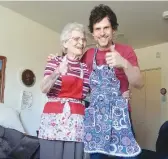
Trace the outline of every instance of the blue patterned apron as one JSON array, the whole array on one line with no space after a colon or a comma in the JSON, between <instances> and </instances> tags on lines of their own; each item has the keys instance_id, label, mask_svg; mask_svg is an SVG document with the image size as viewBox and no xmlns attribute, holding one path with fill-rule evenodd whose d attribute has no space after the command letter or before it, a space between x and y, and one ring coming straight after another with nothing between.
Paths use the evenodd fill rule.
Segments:
<instances>
[{"instance_id":1,"label":"blue patterned apron","mask_svg":"<svg viewBox=\"0 0 168 159\"><path fill-rule=\"evenodd\" d=\"M98 49L95 50L93 61L93 70L90 76L90 86L91 90L90 97L90 104L89 108L86 108L85 112L85 116L84 123L85 133L84 137L85 149L84 147L86 153L100 153L108 155L126 157L133 157L138 155L142 151L138 144L134 138L131 128L131 125L129 117L128 106L128 101L122 97L120 90L120 81L116 78L114 69L112 67L111 69L106 65L97 66L96 61L96 56Z\"/></svg>"}]
</instances>

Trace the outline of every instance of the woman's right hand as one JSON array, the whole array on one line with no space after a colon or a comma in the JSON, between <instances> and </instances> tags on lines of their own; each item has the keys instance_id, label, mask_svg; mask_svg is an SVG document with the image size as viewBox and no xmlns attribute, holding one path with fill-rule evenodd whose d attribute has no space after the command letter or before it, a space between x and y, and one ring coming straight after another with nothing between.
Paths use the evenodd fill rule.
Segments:
<instances>
[{"instance_id":1,"label":"woman's right hand","mask_svg":"<svg viewBox=\"0 0 168 159\"><path fill-rule=\"evenodd\" d=\"M49 75L46 75L43 79L41 83L41 91L44 93L48 93L55 83L57 79L60 75L65 75L67 73L68 67L68 63L66 59L67 58L63 58L62 62L58 65L60 66L55 66L56 67L53 73ZM51 54L50 57L49 55L47 60L48 62L55 58L55 56ZM54 67L54 64L55 63L50 63L53 64Z\"/></svg>"},{"instance_id":2,"label":"woman's right hand","mask_svg":"<svg viewBox=\"0 0 168 159\"><path fill-rule=\"evenodd\" d=\"M67 73L68 69L68 63L66 59L67 58L64 58L56 70L62 75L65 75Z\"/></svg>"},{"instance_id":3,"label":"woman's right hand","mask_svg":"<svg viewBox=\"0 0 168 159\"><path fill-rule=\"evenodd\" d=\"M66 59L63 59L63 60L60 64L58 68L57 67L56 72L60 73L61 75L65 75L67 72L68 68L68 64ZM54 54L50 54L47 58L47 62L48 62L56 57L55 56Z\"/></svg>"}]
</instances>

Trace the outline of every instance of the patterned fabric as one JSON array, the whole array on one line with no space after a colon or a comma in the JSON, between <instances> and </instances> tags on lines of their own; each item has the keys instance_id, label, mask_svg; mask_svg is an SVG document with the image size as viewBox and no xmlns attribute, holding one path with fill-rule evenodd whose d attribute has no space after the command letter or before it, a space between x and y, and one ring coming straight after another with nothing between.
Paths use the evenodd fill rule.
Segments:
<instances>
[{"instance_id":1,"label":"patterned fabric","mask_svg":"<svg viewBox=\"0 0 168 159\"><path fill-rule=\"evenodd\" d=\"M58 140L69 141L73 141L82 142L83 140L83 115L75 114L71 114L70 107L68 102L66 102L64 106L63 113L58 113L60 114L54 113L43 113L41 118L41 122L39 132L39 138L51 140Z\"/></svg>"},{"instance_id":2,"label":"patterned fabric","mask_svg":"<svg viewBox=\"0 0 168 159\"><path fill-rule=\"evenodd\" d=\"M97 53L97 48L94 55L93 70L90 77L90 85L91 89L90 100L90 107L85 110L85 117L84 121L85 135L84 134L85 152L88 153L100 153L110 155L126 157L133 157L138 155L141 151L140 147L135 140L132 132L131 127L128 110L128 103L122 96L120 89L120 81L116 78L114 69L110 69L107 65L96 66L95 57Z\"/></svg>"},{"instance_id":3,"label":"patterned fabric","mask_svg":"<svg viewBox=\"0 0 168 159\"><path fill-rule=\"evenodd\" d=\"M85 98L87 93L88 93L89 89L89 75L88 70L86 64L82 63L81 63L78 61L73 61L69 59L68 60L67 58L69 67L67 75L75 76L76 77L80 77L81 70L81 66L79 65L82 65L83 70L84 74L83 79L84 80L83 85L83 97L81 98ZM58 56L56 57L47 63L44 73L44 76L51 75L53 72L59 65L62 62L63 58L64 57ZM49 98L53 98L57 97L61 89L62 84L62 80L61 75L56 81L54 85L51 90L47 93L47 97Z\"/></svg>"},{"instance_id":4,"label":"patterned fabric","mask_svg":"<svg viewBox=\"0 0 168 159\"><path fill-rule=\"evenodd\" d=\"M40 126L39 131L39 138L50 140L72 141L79 142L83 142L84 130L83 122L84 114L84 105L82 104L82 100L86 97L86 93L88 93L89 89L88 78L89 78L87 70L86 65L76 61L71 61L67 59L68 61L69 68L68 73L64 76L60 77L55 83L53 87L47 95L50 102L46 103L41 118ZM44 74L46 75L50 75L63 59L59 57L60 58L57 57L54 61L49 63L47 66ZM64 60L66 57L65 55Z\"/></svg>"}]
</instances>

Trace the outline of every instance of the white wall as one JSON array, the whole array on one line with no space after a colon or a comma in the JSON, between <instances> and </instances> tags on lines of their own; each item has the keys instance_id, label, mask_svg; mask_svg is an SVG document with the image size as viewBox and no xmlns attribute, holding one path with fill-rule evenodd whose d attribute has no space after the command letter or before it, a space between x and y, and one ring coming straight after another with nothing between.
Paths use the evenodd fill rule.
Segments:
<instances>
[{"instance_id":1,"label":"white wall","mask_svg":"<svg viewBox=\"0 0 168 159\"><path fill-rule=\"evenodd\" d=\"M19 110L21 101L20 103L21 92L24 90L31 91L33 94L33 98L34 98L32 110L22 112L22 119L26 129L30 135L36 135L36 131L39 125L40 114L44 105L44 95L40 92L40 88L39 83L42 78L45 64L47 55L51 53L55 53L59 51L59 35L51 30L14 12L10 10L0 6L0 55L3 55L7 57L5 89L4 101L3 105L15 108ZM31 69L35 72L36 78L36 83L33 87L29 88L24 87L21 83L19 79L19 70L24 68Z\"/></svg>"},{"instance_id":2,"label":"white wall","mask_svg":"<svg viewBox=\"0 0 168 159\"><path fill-rule=\"evenodd\" d=\"M136 53L138 57L139 61L140 67L142 70L154 68L161 68L161 75L162 83L162 87L166 88L168 92L168 42L163 44L157 45L144 48L135 50ZM161 122L162 123L167 120L168 120L168 102L166 99L166 102L161 102ZM156 58L157 51L158 52L161 54L160 58ZM168 93L167 94L167 100L168 98Z\"/></svg>"}]
</instances>

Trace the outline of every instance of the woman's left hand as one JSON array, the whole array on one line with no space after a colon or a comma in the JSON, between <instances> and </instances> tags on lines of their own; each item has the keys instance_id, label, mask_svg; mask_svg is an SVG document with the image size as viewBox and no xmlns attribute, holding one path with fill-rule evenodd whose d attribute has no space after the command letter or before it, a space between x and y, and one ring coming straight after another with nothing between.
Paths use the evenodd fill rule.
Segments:
<instances>
[{"instance_id":1,"label":"woman's left hand","mask_svg":"<svg viewBox=\"0 0 168 159\"><path fill-rule=\"evenodd\" d=\"M124 98L130 100L132 95L131 91L130 90L126 90L128 91L125 91L122 95Z\"/></svg>"}]
</instances>

